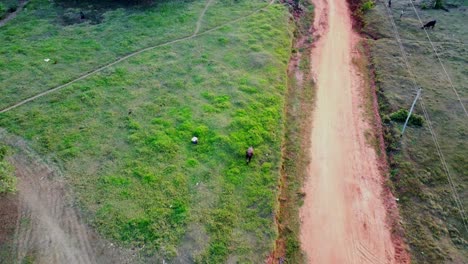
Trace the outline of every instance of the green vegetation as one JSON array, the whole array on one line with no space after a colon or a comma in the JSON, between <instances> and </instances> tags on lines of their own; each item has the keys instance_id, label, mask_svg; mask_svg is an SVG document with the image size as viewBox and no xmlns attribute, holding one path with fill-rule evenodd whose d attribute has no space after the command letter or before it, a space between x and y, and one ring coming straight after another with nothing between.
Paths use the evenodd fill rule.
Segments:
<instances>
[{"instance_id":1,"label":"green vegetation","mask_svg":"<svg viewBox=\"0 0 468 264\"><path fill-rule=\"evenodd\" d=\"M376 3L372 0L347 0L348 5L351 11L351 12L353 19L353 25L355 29L356 30L360 30L364 27L367 20L365 18L364 20L364 15L374 7Z\"/></svg>"},{"instance_id":2,"label":"green vegetation","mask_svg":"<svg viewBox=\"0 0 468 264\"><path fill-rule=\"evenodd\" d=\"M120 8L110 10L104 13L102 23L96 24L83 23L66 26L61 25L59 13L64 11L60 7L47 0L33 0L27 5L27 9L18 14L17 18L11 21L0 30L0 38L4 41L0 48L0 66L2 70L0 74L2 99L0 103L0 109L13 103L76 78L81 75L133 51L175 39L191 35L194 30L198 16L205 4L202 0L189 4L182 1L172 1L146 9L132 8Z\"/></svg>"},{"instance_id":3,"label":"green vegetation","mask_svg":"<svg viewBox=\"0 0 468 264\"><path fill-rule=\"evenodd\" d=\"M389 119L396 122L401 122L399 123L405 122L407 118L409 113L408 110L404 109L398 109L400 110L394 112L389 115ZM418 126L422 126L424 121L422 116L416 114L412 114L409 119L408 124Z\"/></svg>"},{"instance_id":4,"label":"green vegetation","mask_svg":"<svg viewBox=\"0 0 468 264\"><path fill-rule=\"evenodd\" d=\"M27 139L40 154L50 156L62 169L90 223L102 234L124 246L138 248L142 257L160 256L166 259L177 258L193 236L204 239L191 256L197 263L222 263L228 260L246 263L261 263L273 248L277 233L275 219L281 147L283 135L283 109L286 90L286 70L291 48L292 28L287 10L281 5L273 4L263 11L205 34L173 44L159 47L128 59L76 83L1 115L0 126ZM193 34L198 17L206 1L181 1L165 2L148 9L118 9L106 12L102 23L63 26L54 18L54 6L47 1L33 0L26 11L4 28L0 28L0 35L7 43L0 48L1 58L0 89L6 99L0 103L2 107L60 84L133 51ZM266 5L266 1L219 1L212 2L202 21L201 32L249 14ZM245 165L244 152L250 144L255 147L255 156L249 165ZM195 134L200 142L196 146L189 142ZM51 58L56 64L44 62L44 58Z\"/></svg>"},{"instance_id":5,"label":"green vegetation","mask_svg":"<svg viewBox=\"0 0 468 264\"><path fill-rule=\"evenodd\" d=\"M303 202L304 195L302 191L303 183L306 176L308 161L310 157L308 152L310 141L308 135L310 135L310 120L314 102L314 88L310 66L310 53L312 46L312 39L310 35L310 30L313 19L313 7L309 0L305 0L300 2L303 9L303 13L296 21L296 29L294 33L296 37L296 42L293 49L292 63L299 62L297 67L288 71L288 91L285 111L286 117L286 132L283 141L283 157L281 175L281 192L279 198L280 203L278 224L279 232L279 236L273 256L276 259L283 257L286 263L304 263L305 259L301 250L299 237L300 229L299 209Z\"/></svg>"},{"instance_id":6,"label":"green vegetation","mask_svg":"<svg viewBox=\"0 0 468 264\"><path fill-rule=\"evenodd\" d=\"M442 9L443 7L443 0L435 0L435 3L434 8L437 9Z\"/></svg>"},{"instance_id":7,"label":"green vegetation","mask_svg":"<svg viewBox=\"0 0 468 264\"><path fill-rule=\"evenodd\" d=\"M7 9L4 4L0 2L0 17L4 17L7 11Z\"/></svg>"},{"instance_id":8,"label":"green vegetation","mask_svg":"<svg viewBox=\"0 0 468 264\"><path fill-rule=\"evenodd\" d=\"M364 13L368 11L374 7L375 6L375 2L371 0L367 0L369 1L366 1L362 4L361 9L360 9L362 13Z\"/></svg>"},{"instance_id":9,"label":"green vegetation","mask_svg":"<svg viewBox=\"0 0 468 264\"><path fill-rule=\"evenodd\" d=\"M391 168L390 185L399 201L405 234L412 258L412 263L466 263L468 259L468 232L465 228L459 211L452 197L452 192L428 128L428 120L424 120L423 126L409 126L402 139L397 136L399 132L399 124L388 119L401 121L406 113L400 109L409 109L415 94L412 82L401 56L399 47L383 3L378 5L365 16L366 26L362 31L376 40L368 40L371 49L372 63L374 67L381 114L384 118L385 138ZM456 191L466 209L468 193L468 127L465 114L445 75L415 14L405 3L393 2L391 10L401 37L404 49L407 53L410 66L415 75L417 84L423 89L422 96L454 183ZM468 59L465 45L468 41L468 32L464 22L465 13L454 8L449 13L439 10L423 10L417 8L422 20L437 19L437 27L432 31L428 32L461 98L468 98L466 63ZM422 108L418 103L414 113L422 115ZM399 20L400 10L404 10L403 18Z\"/></svg>"},{"instance_id":10,"label":"green vegetation","mask_svg":"<svg viewBox=\"0 0 468 264\"><path fill-rule=\"evenodd\" d=\"M4 18L7 14L13 12L17 9L18 5L18 0L0 0L0 19Z\"/></svg>"},{"instance_id":11,"label":"green vegetation","mask_svg":"<svg viewBox=\"0 0 468 264\"><path fill-rule=\"evenodd\" d=\"M13 169L6 159L7 154L8 152L8 148L4 145L0 143L0 194L3 194L9 192L14 192L16 189L16 179L13 174Z\"/></svg>"}]
</instances>

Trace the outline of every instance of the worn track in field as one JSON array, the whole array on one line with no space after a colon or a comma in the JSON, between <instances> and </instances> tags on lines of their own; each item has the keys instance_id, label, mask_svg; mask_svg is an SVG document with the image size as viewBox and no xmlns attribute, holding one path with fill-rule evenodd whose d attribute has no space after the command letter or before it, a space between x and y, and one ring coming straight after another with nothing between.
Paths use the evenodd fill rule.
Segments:
<instances>
[{"instance_id":1,"label":"worn track in field","mask_svg":"<svg viewBox=\"0 0 468 264\"><path fill-rule=\"evenodd\" d=\"M102 239L92 230L87 225L74 205L73 196L68 190L64 178L59 169L50 162L40 157L20 138L10 135L5 131L0 129L0 140L14 148L14 154L8 159L15 168L15 173L18 180L18 211L14 239L12 244L14 263L22 263L34 260L37 264L72 263L82 264L95 263L129 263L133 262L134 253L129 250L123 250Z\"/></svg>"},{"instance_id":2,"label":"worn track in field","mask_svg":"<svg viewBox=\"0 0 468 264\"><path fill-rule=\"evenodd\" d=\"M16 17L18 13L22 11L23 7L30 1L26 0L22 0L24 1L20 1L18 6L16 10L14 12L7 14L4 18L0 20L0 27L4 26L5 24Z\"/></svg>"}]
</instances>

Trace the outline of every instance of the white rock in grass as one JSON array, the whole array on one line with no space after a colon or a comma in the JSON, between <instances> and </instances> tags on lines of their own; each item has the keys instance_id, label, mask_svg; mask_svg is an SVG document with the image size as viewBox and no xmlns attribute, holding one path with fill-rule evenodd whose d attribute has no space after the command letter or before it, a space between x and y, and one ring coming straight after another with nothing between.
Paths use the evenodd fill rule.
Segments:
<instances>
[{"instance_id":1,"label":"white rock in grass","mask_svg":"<svg viewBox=\"0 0 468 264\"><path fill-rule=\"evenodd\" d=\"M50 60L51 59L47 58L43 60L46 62L49 62Z\"/></svg>"}]
</instances>

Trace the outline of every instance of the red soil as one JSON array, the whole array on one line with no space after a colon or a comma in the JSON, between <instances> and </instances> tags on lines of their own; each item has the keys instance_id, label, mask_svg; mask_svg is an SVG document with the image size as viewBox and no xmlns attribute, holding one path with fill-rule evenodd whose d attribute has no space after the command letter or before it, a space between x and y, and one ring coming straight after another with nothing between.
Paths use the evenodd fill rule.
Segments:
<instances>
[{"instance_id":1,"label":"red soil","mask_svg":"<svg viewBox=\"0 0 468 264\"><path fill-rule=\"evenodd\" d=\"M310 263L410 263L401 239L395 239L392 234L389 218L398 216L388 212L389 204L394 206L394 201L384 201L392 197L383 187L384 178L379 167L379 160L373 148L366 143L365 131L373 128L364 118L363 99L365 95L361 75L352 63L353 56L357 56L354 51L359 39L353 30L349 9L345 0L315 0L315 27L320 38L312 53L313 67L317 90L315 111L313 115L311 141L311 162L304 190L306 194L301 213L301 243Z\"/></svg>"}]
</instances>

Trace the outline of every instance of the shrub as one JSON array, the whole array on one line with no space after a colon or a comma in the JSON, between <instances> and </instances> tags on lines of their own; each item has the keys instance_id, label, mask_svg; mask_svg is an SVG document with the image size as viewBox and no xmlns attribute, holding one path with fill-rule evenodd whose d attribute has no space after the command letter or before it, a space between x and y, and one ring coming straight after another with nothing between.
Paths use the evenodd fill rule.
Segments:
<instances>
[{"instance_id":1,"label":"shrub","mask_svg":"<svg viewBox=\"0 0 468 264\"><path fill-rule=\"evenodd\" d=\"M409 114L407 110L405 109L401 109L397 111L390 114L390 118L392 121L399 122L405 122L408 115ZM423 116L418 115L413 113L410 118L409 120L409 124L411 125L422 126L424 121L422 117Z\"/></svg>"},{"instance_id":2,"label":"shrub","mask_svg":"<svg viewBox=\"0 0 468 264\"><path fill-rule=\"evenodd\" d=\"M434 9L442 9L443 7L443 0L436 0L435 2Z\"/></svg>"},{"instance_id":3,"label":"shrub","mask_svg":"<svg viewBox=\"0 0 468 264\"><path fill-rule=\"evenodd\" d=\"M386 124L390 123L391 121L390 117L388 115L384 115L383 117L382 115L382 122Z\"/></svg>"},{"instance_id":4,"label":"shrub","mask_svg":"<svg viewBox=\"0 0 468 264\"><path fill-rule=\"evenodd\" d=\"M361 11L364 12L366 12L373 8L375 5L375 3L373 1L369 0L365 2L364 2L361 7Z\"/></svg>"}]
</instances>

